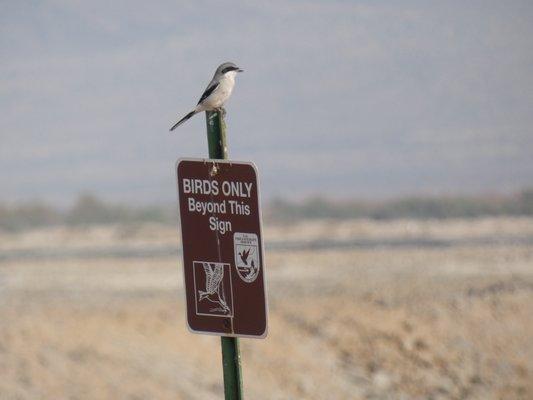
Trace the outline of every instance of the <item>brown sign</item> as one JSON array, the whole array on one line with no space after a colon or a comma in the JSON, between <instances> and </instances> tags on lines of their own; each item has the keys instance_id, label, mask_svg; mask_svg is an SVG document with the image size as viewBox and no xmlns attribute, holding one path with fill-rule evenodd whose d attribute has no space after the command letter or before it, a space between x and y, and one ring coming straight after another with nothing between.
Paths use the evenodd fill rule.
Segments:
<instances>
[{"instance_id":1,"label":"brown sign","mask_svg":"<svg viewBox=\"0 0 533 400\"><path fill-rule=\"evenodd\" d=\"M261 228L261 216L259 207L257 173L254 164L221 160L182 159L177 162L177 180L182 237L183 259L188 325L193 332L208 333L226 336L255 337L265 337L267 329L267 309L265 291L264 261Z\"/></svg>"}]
</instances>

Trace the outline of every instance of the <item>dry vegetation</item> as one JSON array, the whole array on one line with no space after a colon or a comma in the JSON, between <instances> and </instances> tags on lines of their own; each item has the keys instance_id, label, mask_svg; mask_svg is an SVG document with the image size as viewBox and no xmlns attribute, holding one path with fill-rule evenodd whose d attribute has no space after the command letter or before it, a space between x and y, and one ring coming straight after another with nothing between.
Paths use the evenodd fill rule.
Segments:
<instances>
[{"instance_id":1,"label":"dry vegetation","mask_svg":"<svg viewBox=\"0 0 533 400\"><path fill-rule=\"evenodd\" d=\"M266 340L241 340L245 393L247 399L533 399L533 218L489 218L476 220L418 221L316 221L269 227L265 233L268 243L297 243L290 251L273 248L267 254L269 301L269 334ZM217 337L190 334L185 327L180 257L166 250L178 247L177 232L168 226L146 225L94 227L89 229L59 227L16 233L0 233L0 399L222 399L220 348ZM353 247L309 249L306 244L324 240L354 242ZM407 238L411 241L396 246L378 244ZM437 240L430 246L425 242L428 238ZM424 246L413 245L418 239Z\"/></svg>"}]
</instances>

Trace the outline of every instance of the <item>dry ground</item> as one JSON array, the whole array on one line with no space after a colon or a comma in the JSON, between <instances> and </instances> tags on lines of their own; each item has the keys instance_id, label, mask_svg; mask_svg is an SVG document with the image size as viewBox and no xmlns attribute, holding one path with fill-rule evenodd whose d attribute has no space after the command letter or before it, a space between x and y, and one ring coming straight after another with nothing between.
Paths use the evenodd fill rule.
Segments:
<instances>
[{"instance_id":1,"label":"dry ground","mask_svg":"<svg viewBox=\"0 0 533 400\"><path fill-rule=\"evenodd\" d=\"M528 241L533 231L533 219L495 219L472 221L398 221L390 222L352 221L340 224L329 221L310 222L290 227L272 227L265 233L268 240L307 240L359 238L404 238L455 238L453 246L378 246L338 249L267 251L267 270L270 311L267 340L241 339L245 396L252 399L533 399L533 246ZM166 255L125 258L123 248L145 248L177 244L175 230L166 227L144 226L140 227L101 227L83 230L59 229L0 235L0 303L0 399L221 399L222 393L219 338L189 333L185 326L180 258ZM79 258L64 250L94 249L101 256ZM121 247L120 255L102 256L96 249ZM19 257L36 249L47 250L46 256ZM486 239L471 245L471 238Z\"/></svg>"}]
</instances>

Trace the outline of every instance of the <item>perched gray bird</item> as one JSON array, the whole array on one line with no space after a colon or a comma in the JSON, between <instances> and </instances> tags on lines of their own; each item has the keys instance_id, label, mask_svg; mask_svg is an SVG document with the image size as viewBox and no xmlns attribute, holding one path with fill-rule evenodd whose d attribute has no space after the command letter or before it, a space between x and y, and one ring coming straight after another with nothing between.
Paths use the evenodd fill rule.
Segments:
<instances>
[{"instance_id":1,"label":"perched gray bird","mask_svg":"<svg viewBox=\"0 0 533 400\"><path fill-rule=\"evenodd\" d=\"M242 72L244 71L231 62L227 62L220 65L217 69L212 79L197 104L196 108L186 115L170 128L170 132L197 113L204 111L208 111L220 109L222 108L225 102L231 95L235 82L235 77L238 72Z\"/></svg>"}]
</instances>

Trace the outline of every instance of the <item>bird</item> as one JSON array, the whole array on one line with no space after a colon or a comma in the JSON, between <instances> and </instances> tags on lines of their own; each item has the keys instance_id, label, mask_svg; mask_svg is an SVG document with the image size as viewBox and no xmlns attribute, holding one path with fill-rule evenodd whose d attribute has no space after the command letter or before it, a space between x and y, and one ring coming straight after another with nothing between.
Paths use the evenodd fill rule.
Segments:
<instances>
[{"instance_id":1,"label":"bird","mask_svg":"<svg viewBox=\"0 0 533 400\"><path fill-rule=\"evenodd\" d=\"M211 264L205 262L202 265L205 273L206 281L206 291L198 290L200 298L199 301L206 299L220 305L220 307L211 309L210 311L220 311L224 313L231 312L226 302L223 284L224 271L223 264L219 264L215 263Z\"/></svg>"},{"instance_id":2,"label":"bird","mask_svg":"<svg viewBox=\"0 0 533 400\"><path fill-rule=\"evenodd\" d=\"M238 253L241 259L244 264L244 265L248 265L247 259L248 259L251 249L246 250L248 251L243 250L241 253Z\"/></svg>"},{"instance_id":3,"label":"bird","mask_svg":"<svg viewBox=\"0 0 533 400\"><path fill-rule=\"evenodd\" d=\"M172 131L186 121L199 112L206 111L219 110L223 111L223 106L230 96L232 92L235 82L235 75L244 71L232 62L225 62L217 68L211 81L208 85L194 109L182 118L169 129Z\"/></svg>"}]
</instances>

